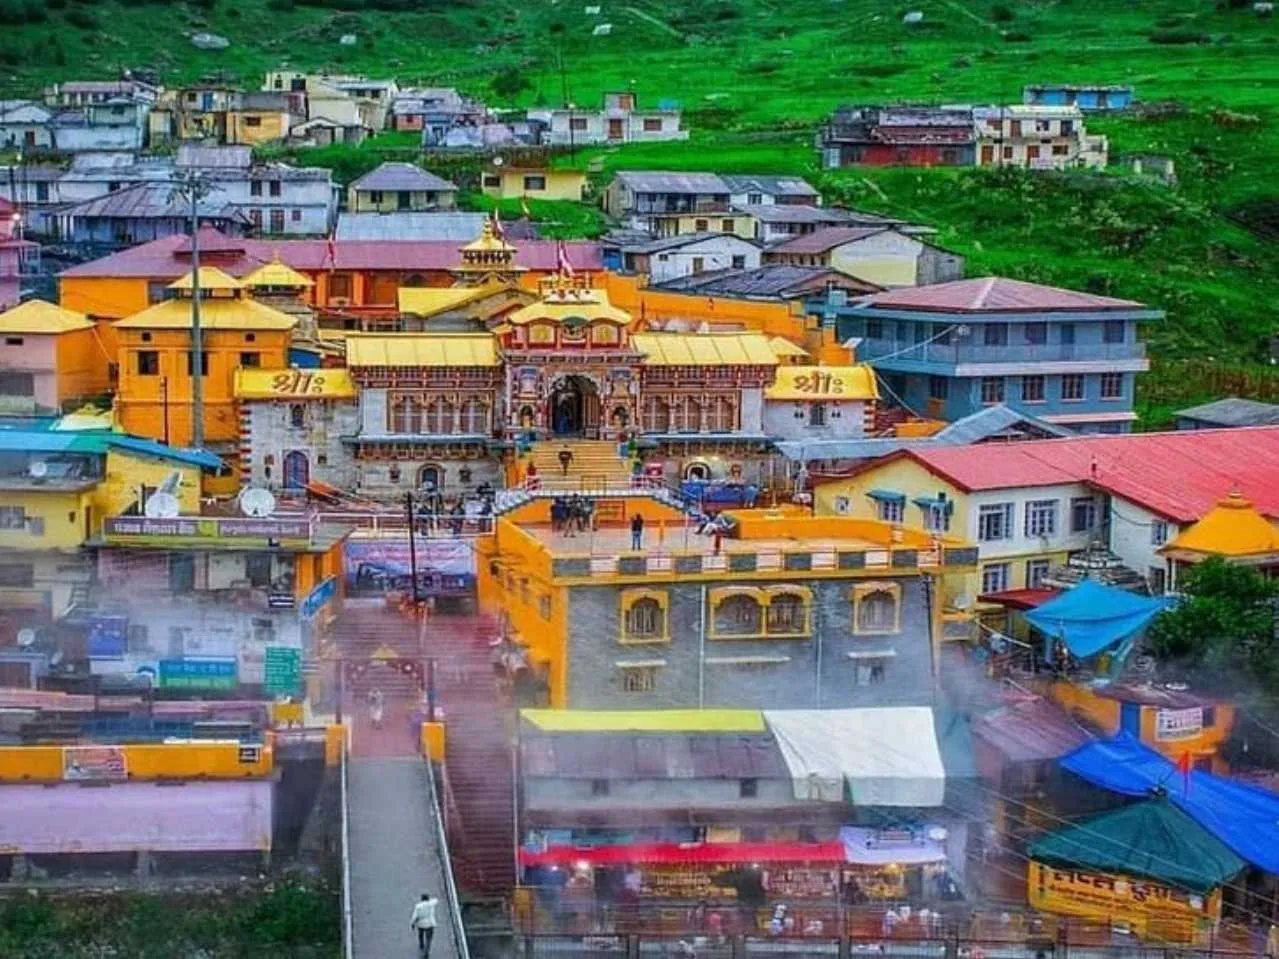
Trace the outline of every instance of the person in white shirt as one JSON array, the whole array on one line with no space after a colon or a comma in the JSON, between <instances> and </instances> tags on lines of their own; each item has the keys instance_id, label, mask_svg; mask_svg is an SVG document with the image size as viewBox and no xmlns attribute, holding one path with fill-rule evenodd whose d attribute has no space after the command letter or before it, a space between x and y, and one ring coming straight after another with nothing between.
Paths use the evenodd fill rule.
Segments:
<instances>
[{"instance_id":1,"label":"person in white shirt","mask_svg":"<svg viewBox=\"0 0 1279 959\"><path fill-rule=\"evenodd\" d=\"M410 928L417 930L420 953L423 958L429 957L431 945L436 924L436 909L438 901L425 891L421 896L421 900L415 904L411 917Z\"/></svg>"}]
</instances>

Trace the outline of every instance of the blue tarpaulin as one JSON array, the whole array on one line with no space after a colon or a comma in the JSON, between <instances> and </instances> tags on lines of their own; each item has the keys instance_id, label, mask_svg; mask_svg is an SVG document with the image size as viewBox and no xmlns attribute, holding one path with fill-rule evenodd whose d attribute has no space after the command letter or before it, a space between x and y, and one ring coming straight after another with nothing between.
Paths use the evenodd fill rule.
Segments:
<instances>
[{"instance_id":1,"label":"blue tarpaulin","mask_svg":"<svg viewBox=\"0 0 1279 959\"><path fill-rule=\"evenodd\" d=\"M1109 739L1085 744L1061 759L1061 766L1096 786L1128 796L1147 796L1157 789L1165 790L1171 802L1240 857L1266 872L1279 874L1279 794L1196 770L1185 776L1173 762L1143 744L1126 732Z\"/></svg>"},{"instance_id":2,"label":"blue tarpaulin","mask_svg":"<svg viewBox=\"0 0 1279 959\"><path fill-rule=\"evenodd\" d=\"M1168 599L1143 596L1115 587L1107 586L1092 580L1085 580L1067 592L1025 613L1025 619L1035 628L1050 637L1063 640L1072 654L1081 658L1092 656L1139 633L1168 603Z\"/></svg>"}]
</instances>

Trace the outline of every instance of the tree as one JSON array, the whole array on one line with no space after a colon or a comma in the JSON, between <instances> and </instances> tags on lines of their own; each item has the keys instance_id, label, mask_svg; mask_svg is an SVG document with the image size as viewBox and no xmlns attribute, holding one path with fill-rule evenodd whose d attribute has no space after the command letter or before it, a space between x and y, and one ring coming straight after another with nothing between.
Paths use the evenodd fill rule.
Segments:
<instances>
[{"instance_id":1,"label":"tree","mask_svg":"<svg viewBox=\"0 0 1279 959\"><path fill-rule=\"evenodd\" d=\"M492 82L492 88L495 94L505 99L512 99L522 92L532 87L529 80L517 67L507 66L497 73Z\"/></svg>"},{"instance_id":2,"label":"tree","mask_svg":"<svg viewBox=\"0 0 1279 959\"><path fill-rule=\"evenodd\" d=\"M1279 637L1276 632L1279 603L1279 582L1268 579L1252 567L1233 565L1216 556L1189 569L1179 582L1185 600L1153 621L1146 637L1158 657L1201 672L1203 684L1239 692L1240 680L1270 695L1279 695Z\"/></svg>"}]
</instances>

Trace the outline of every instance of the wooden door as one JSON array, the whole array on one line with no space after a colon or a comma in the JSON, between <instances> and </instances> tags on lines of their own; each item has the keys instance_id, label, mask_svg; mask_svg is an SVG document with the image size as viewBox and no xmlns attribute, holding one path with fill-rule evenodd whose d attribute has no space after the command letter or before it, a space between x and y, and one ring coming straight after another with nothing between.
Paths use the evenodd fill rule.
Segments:
<instances>
[{"instance_id":1,"label":"wooden door","mask_svg":"<svg viewBox=\"0 0 1279 959\"><path fill-rule=\"evenodd\" d=\"M621 140L624 136L624 121L620 118L610 118L608 121L608 138L611 140Z\"/></svg>"},{"instance_id":2,"label":"wooden door","mask_svg":"<svg viewBox=\"0 0 1279 959\"><path fill-rule=\"evenodd\" d=\"M992 165L994 158L994 146L987 144L982 146L981 151L981 165Z\"/></svg>"}]
</instances>

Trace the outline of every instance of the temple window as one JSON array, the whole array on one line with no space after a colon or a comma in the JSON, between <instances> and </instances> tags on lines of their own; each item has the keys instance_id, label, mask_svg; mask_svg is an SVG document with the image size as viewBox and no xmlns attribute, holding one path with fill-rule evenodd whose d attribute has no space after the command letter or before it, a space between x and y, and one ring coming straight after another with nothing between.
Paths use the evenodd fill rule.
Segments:
<instances>
[{"instance_id":1,"label":"temple window","mask_svg":"<svg viewBox=\"0 0 1279 959\"><path fill-rule=\"evenodd\" d=\"M454 432L453 407L445 397L436 397L427 405L425 419L425 433L432 435L448 434Z\"/></svg>"},{"instance_id":2,"label":"temple window","mask_svg":"<svg viewBox=\"0 0 1279 959\"><path fill-rule=\"evenodd\" d=\"M617 327L607 323L600 323L593 326L591 330L591 341L596 344L610 345L619 343L619 335Z\"/></svg>"},{"instance_id":3,"label":"temple window","mask_svg":"<svg viewBox=\"0 0 1279 959\"><path fill-rule=\"evenodd\" d=\"M466 434L485 434L489 431L488 420L488 407L482 400L473 397L468 399L462 406L462 432Z\"/></svg>"},{"instance_id":4,"label":"temple window","mask_svg":"<svg viewBox=\"0 0 1279 959\"><path fill-rule=\"evenodd\" d=\"M736 428L736 408L732 399L721 395L713 398L709 407L708 428L714 432L730 432Z\"/></svg>"},{"instance_id":5,"label":"temple window","mask_svg":"<svg viewBox=\"0 0 1279 959\"><path fill-rule=\"evenodd\" d=\"M809 634L809 606L812 599L806 590L803 594L798 589L778 592L771 596L767 609L766 624L767 635L800 636Z\"/></svg>"},{"instance_id":6,"label":"temple window","mask_svg":"<svg viewBox=\"0 0 1279 959\"><path fill-rule=\"evenodd\" d=\"M651 432L666 433L670 431L671 423L671 413L670 406L663 397L651 396L645 399L643 407L644 429Z\"/></svg>"},{"instance_id":7,"label":"temple window","mask_svg":"<svg viewBox=\"0 0 1279 959\"><path fill-rule=\"evenodd\" d=\"M674 432L700 432L702 405L695 397L687 396L675 400L672 411L672 426Z\"/></svg>"},{"instance_id":8,"label":"temple window","mask_svg":"<svg viewBox=\"0 0 1279 959\"><path fill-rule=\"evenodd\" d=\"M900 632L901 600L901 586L895 583L866 583L853 587L853 633L861 635L891 634Z\"/></svg>"},{"instance_id":9,"label":"temple window","mask_svg":"<svg viewBox=\"0 0 1279 959\"><path fill-rule=\"evenodd\" d=\"M289 420L291 428L303 428L305 425L305 406L301 404L292 404L289 409Z\"/></svg>"},{"instance_id":10,"label":"temple window","mask_svg":"<svg viewBox=\"0 0 1279 959\"><path fill-rule=\"evenodd\" d=\"M388 427L390 433L419 434L423 432L424 400L420 393L392 393L388 407Z\"/></svg>"},{"instance_id":11,"label":"temple window","mask_svg":"<svg viewBox=\"0 0 1279 959\"><path fill-rule=\"evenodd\" d=\"M668 625L668 597L663 591L641 590L625 590L621 596L621 619L622 629L619 641L625 644L665 643L670 641Z\"/></svg>"},{"instance_id":12,"label":"temple window","mask_svg":"<svg viewBox=\"0 0 1279 959\"><path fill-rule=\"evenodd\" d=\"M712 635L718 638L748 638L760 636L763 631L763 607L756 591L741 592L731 588L726 594L712 599L713 616Z\"/></svg>"}]
</instances>

